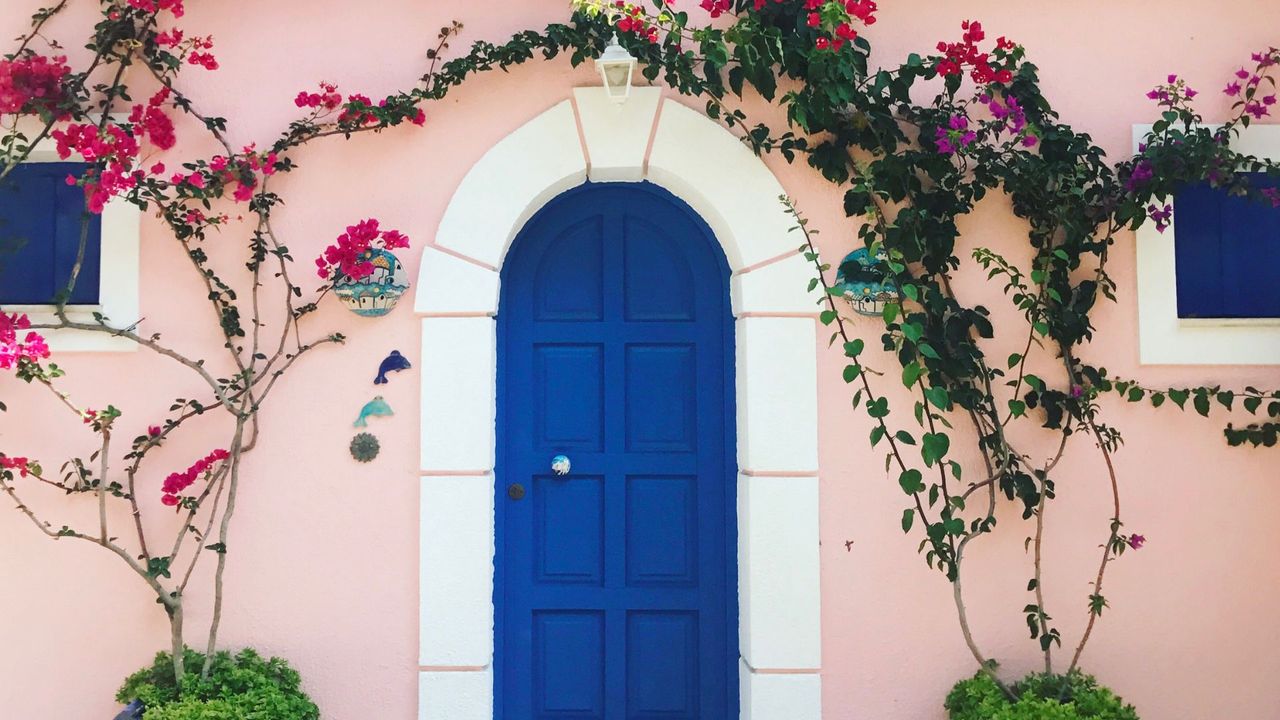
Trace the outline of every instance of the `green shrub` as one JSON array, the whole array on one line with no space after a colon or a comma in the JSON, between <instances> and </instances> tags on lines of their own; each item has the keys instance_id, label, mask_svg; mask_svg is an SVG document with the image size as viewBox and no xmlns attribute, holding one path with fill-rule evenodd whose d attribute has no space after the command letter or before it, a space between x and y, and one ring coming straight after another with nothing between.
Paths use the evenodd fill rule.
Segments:
<instances>
[{"instance_id":1,"label":"green shrub","mask_svg":"<svg viewBox=\"0 0 1280 720\"><path fill-rule=\"evenodd\" d=\"M116 697L120 703L141 700L145 707L144 720L319 720L319 710L300 688L301 676L280 658L264 659L252 649L244 649L234 656L227 652L216 652L208 679L203 681L200 676L205 656L189 648L185 650L185 668L181 694L175 684L171 656L167 653L158 653L152 665L135 673L125 680Z\"/></svg>"},{"instance_id":2,"label":"green shrub","mask_svg":"<svg viewBox=\"0 0 1280 720\"><path fill-rule=\"evenodd\" d=\"M984 672L957 683L946 699L945 705L951 720L1139 720L1136 710L1106 688L1099 685L1093 677L1077 673L1065 676L1059 675L1032 674L1011 688L1018 699L1012 702L994 681Z\"/></svg>"}]
</instances>

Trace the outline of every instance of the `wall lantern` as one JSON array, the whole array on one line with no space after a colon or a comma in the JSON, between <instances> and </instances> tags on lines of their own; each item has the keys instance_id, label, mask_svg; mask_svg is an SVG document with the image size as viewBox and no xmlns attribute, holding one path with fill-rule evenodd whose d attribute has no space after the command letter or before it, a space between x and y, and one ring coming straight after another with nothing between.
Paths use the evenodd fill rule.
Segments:
<instances>
[{"instance_id":1,"label":"wall lantern","mask_svg":"<svg viewBox=\"0 0 1280 720\"><path fill-rule=\"evenodd\" d=\"M638 60L619 44L618 37L615 33L602 56L596 60L596 67L601 76L608 98L615 103L623 103L628 99L632 84L632 76Z\"/></svg>"}]
</instances>

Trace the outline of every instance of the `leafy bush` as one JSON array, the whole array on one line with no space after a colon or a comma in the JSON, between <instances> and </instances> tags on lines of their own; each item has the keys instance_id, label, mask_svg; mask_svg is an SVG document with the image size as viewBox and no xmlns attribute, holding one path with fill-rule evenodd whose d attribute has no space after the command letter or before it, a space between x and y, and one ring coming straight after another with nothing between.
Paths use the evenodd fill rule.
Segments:
<instances>
[{"instance_id":1,"label":"leafy bush","mask_svg":"<svg viewBox=\"0 0 1280 720\"><path fill-rule=\"evenodd\" d=\"M121 704L139 700L145 705L144 720L319 720L319 709L300 688L301 676L280 658L264 659L252 649L244 649L234 656L227 652L216 652L207 681L200 677L206 656L189 648L185 650L185 671L180 694L175 682L171 655L158 652L152 665L135 673L125 680L116 697Z\"/></svg>"},{"instance_id":2,"label":"leafy bush","mask_svg":"<svg viewBox=\"0 0 1280 720\"><path fill-rule=\"evenodd\" d=\"M1062 675L1033 674L1011 687L1018 700L1012 702L987 674L980 673L974 677L957 683L944 703L951 720L1138 720L1137 711L1108 689L1099 685L1093 677L1077 673Z\"/></svg>"}]
</instances>

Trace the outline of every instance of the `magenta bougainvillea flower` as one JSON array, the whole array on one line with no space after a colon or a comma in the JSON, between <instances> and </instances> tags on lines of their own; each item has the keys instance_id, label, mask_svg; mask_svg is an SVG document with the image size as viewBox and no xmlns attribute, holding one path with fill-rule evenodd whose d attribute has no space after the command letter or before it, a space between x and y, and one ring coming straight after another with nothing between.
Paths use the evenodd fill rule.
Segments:
<instances>
[{"instance_id":1,"label":"magenta bougainvillea flower","mask_svg":"<svg viewBox=\"0 0 1280 720\"><path fill-rule=\"evenodd\" d=\"M226 450L216 449L203 458L197 461L184 471L172 473L167 477L162 487L163 492L162 503L168 506L177 506L180 501L180 493L192 485L200 475L211 472L214 468L215 464L229 459L230 455Z\"/></svg>"},{"instance_id":2,"label":"magenta bougainvillea flower","mask_svg":"<svg viewBox=\"0 0 1280 720\"><path fill-rule=\"evenodd\" d=\"M19 339L19 331L30 328L30 321L26 315L18 314L7 314L0 312L0 370L7 370L15 368L23 361L37 362L50 356L50 352L45 340L41 335L35 332L28 332Z\"/></svg>"},{"instance_id":3,"label":"magenta bougainvillea flower","mask_svg":"<svg viewBox=\"0 0 1280 720\"><path fill-rule=\"evenodd\" d=\"M1137 550L1142 548L1146 544L1146 539L1143 535L1137 534L1133 534L1127 539L1127 543L1132 549Z\"/></svg>"},{"instance_id":4,"label":"magenta bougainvillea flower","mask_svg":"<svg viewBox=\"0 0 1280 720\"><path fill-rule=\"evenodd\" d=\"M321 256L316 259L318 277L327 280L335 280L340 274L358 281L374 272L370 251L376 248L391 250L409 247L409 238L397 230L382 230L377 219L367 219L349 227L337 238L336 243L326 248Z\"/></svg>"}]
</instances>

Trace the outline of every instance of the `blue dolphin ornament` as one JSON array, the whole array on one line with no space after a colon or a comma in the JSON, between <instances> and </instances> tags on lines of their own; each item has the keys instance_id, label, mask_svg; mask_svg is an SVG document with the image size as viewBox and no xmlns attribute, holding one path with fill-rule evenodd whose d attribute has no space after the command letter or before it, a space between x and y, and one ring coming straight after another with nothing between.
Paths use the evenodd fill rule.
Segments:
<instances>
[{"instance_id":1,"label":"blue dolphin ornament","mask_svg":"<svg viewBox=\"0 0 1280 720\"><path fill-rule=\"evenodd\" d=\"M397 372L408 369L412 367L410 363L399 351L393 350L387 358L383 360L379 367L377 376L373 384L388 384L387 372Z\"/></svg>"}]
</instances>

